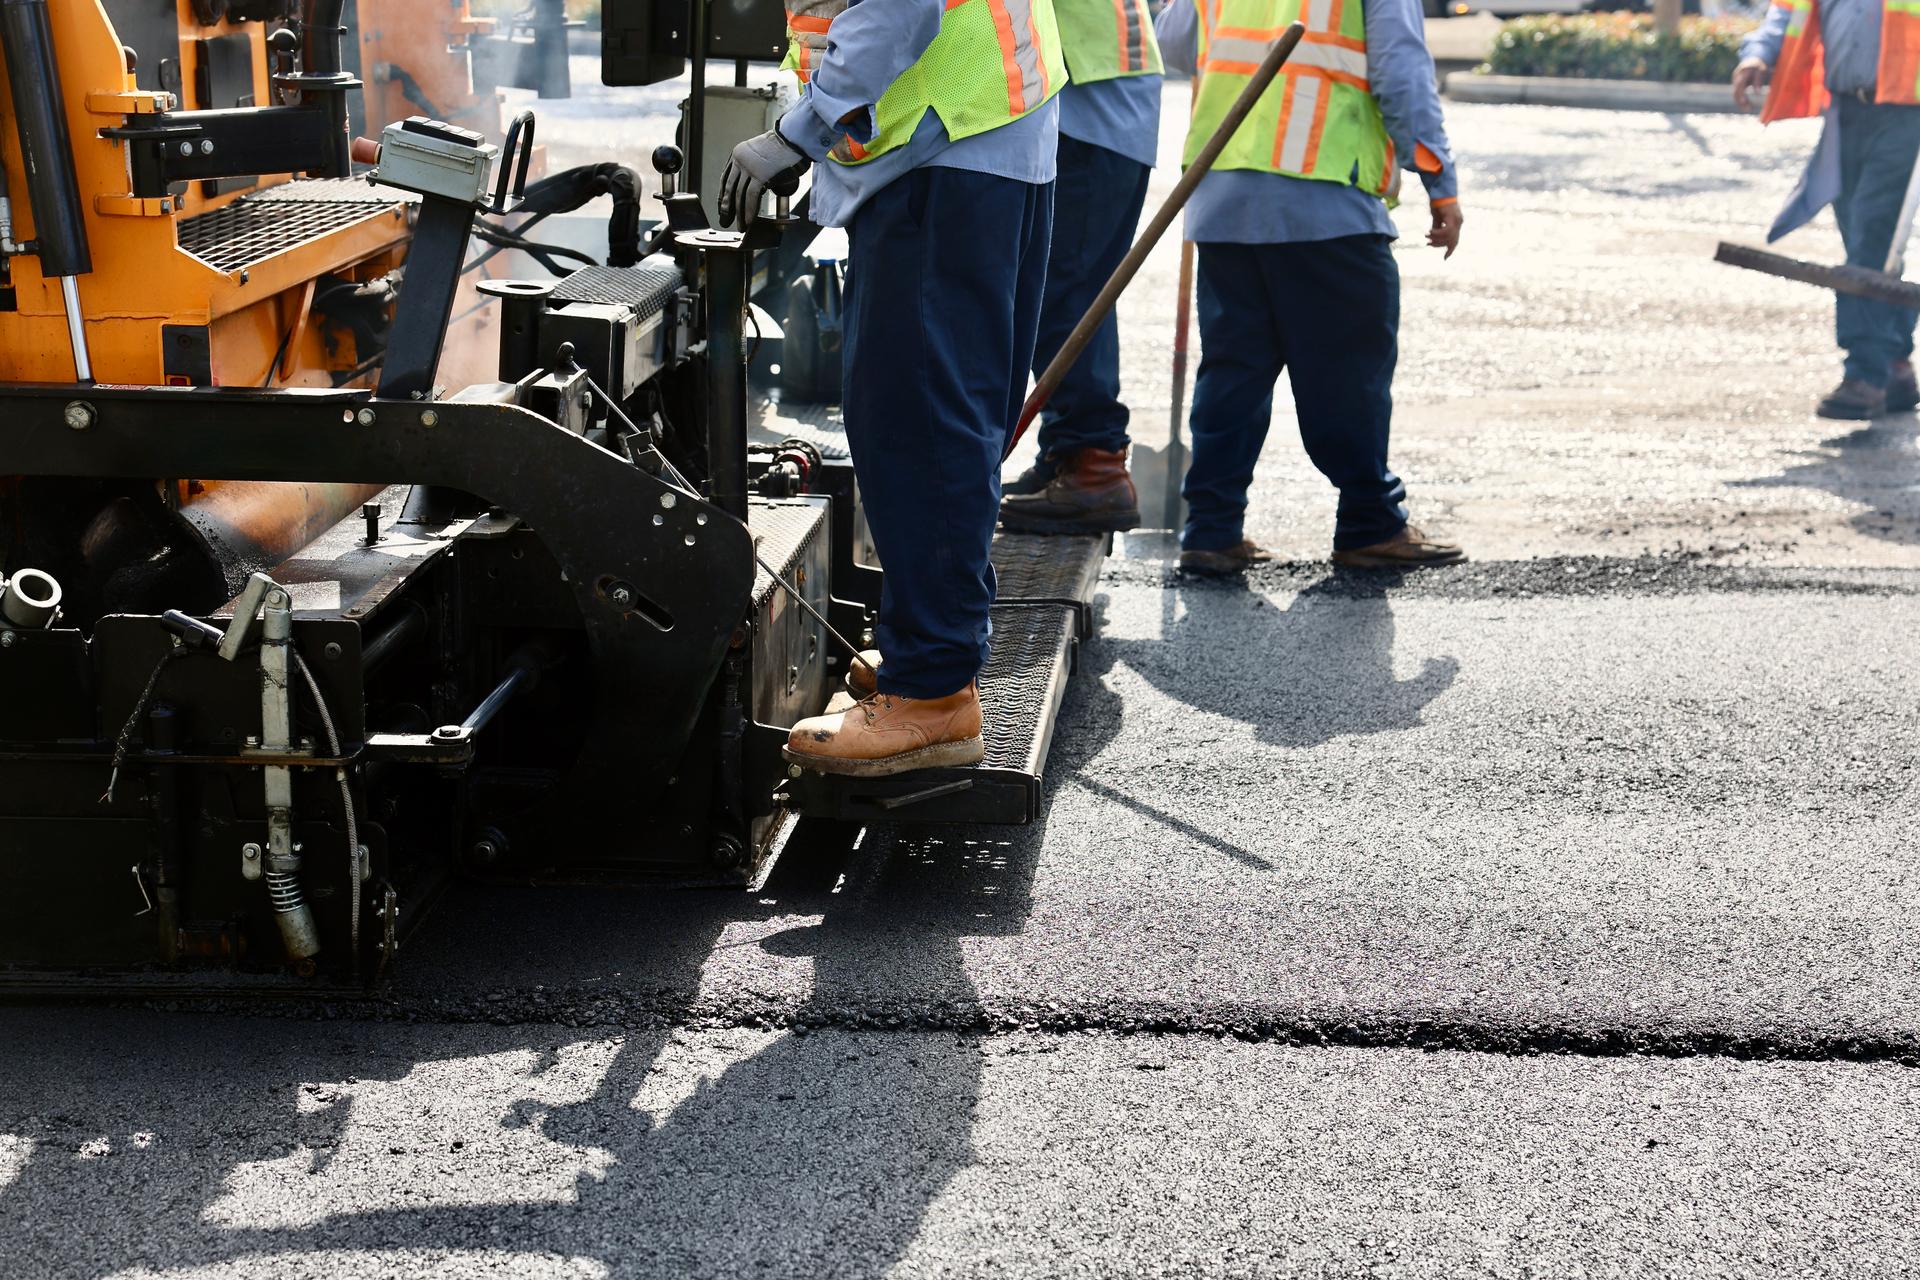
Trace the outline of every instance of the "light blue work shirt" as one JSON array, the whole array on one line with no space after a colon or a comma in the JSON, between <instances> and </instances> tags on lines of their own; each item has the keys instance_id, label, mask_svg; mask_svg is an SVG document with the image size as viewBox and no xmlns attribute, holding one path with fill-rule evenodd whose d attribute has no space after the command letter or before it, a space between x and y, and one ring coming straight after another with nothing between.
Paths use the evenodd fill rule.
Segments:
<instances>
[{"instance_id":1,"label":"light blue work shirt","mask_svg":"<svg viewBox=\"0 0 1920 1280\"><path fill-rule=\"evenodd\" d=\"M1033 184L1050 183L1055 179L1060 115L1057 97L1013 123L956 141L950 138L936 112L928 110L908 143L860 164L844 165L826 158L843 135L864 143L875 135L874 108L889 86L919 58L938 33L945 0L855 0L832 20L828 46L812 73L804 97L779 121L780 134L815 160L808 216L820 226L845 227L865 201L903 174L919 167L949 167L993 175Z\"/></svg>"},{"instance_id":2,"label":"light blue work shirt","mask_svg":"<svg viewBox=\"0 0 1920 1280\"><path fill-rule=\"evenodd\" d=\"M1825 85L1830 94L1842 96L1875 89L1881 37L1882 0L1817 0ZM1830 106L1825 114L1823 131L1802 177L1767 233L1768 243L1774 242L1809 222L1840 194L1840 119ZM1777 63L1790 15L1785 8L1771 7L1763 23L1742 42L1741 59L1757 58L1771 68Z\"/></svg>"},{"instance_id":3,"label":"light blue work shirt","mask_svg":"<svg viewBox=\"0 0 1920 1280\"><path fill-rule=\"evenodd\" d=\"M1214 170L1201 180L1187 207L1185 238L1202 243L1288 243L1366 234L1397 235L1384 200L1356 186L1253 170ZM1457 198L1457 177L1446 133L1419 0L1363 0L1369 83L1401 167L1419 174L1431 200ZM1197 59L1198 23L1194 0L1172 0L1155 24L1164 62L1168 70L1193 74ZM1414 167L1420 144L1440 162L1440 172L1430 174Z\"/></svg>"},{"instance_id":4,"label":"light blue work shirt","mask_svg":"<svg viewBox=\"0 0 1920 1280\"><path fill-rule=\"evenodd\" d=\"M1883 10L1882 0L1816 0L1824 62L1824 83L1831 94L1848 94L1876 88ZM1784 7L1770 6L1763 23L1746 37L1741 46L1741 59L1758 58L1769 67L1776 65L1791 13Z\"/></svg>"},{"instance_id":5,"label":"light blue work shirt","mask_svg":"<svg viewBox=\"0 0 1920 1280\"><path fill-rule=\"evenodd\" d=\"M1149 168L1156 164L1163 79L1158 75L1135 75L1083 83L1071 81L1060 93L1060 134L1114 152Z\"/></svg>"}]
</instances>

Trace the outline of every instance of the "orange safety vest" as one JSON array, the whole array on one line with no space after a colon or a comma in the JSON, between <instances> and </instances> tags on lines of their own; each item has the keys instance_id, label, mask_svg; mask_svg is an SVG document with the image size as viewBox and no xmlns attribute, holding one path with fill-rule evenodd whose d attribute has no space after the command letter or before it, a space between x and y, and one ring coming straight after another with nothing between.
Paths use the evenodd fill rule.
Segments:
<instances>
[{"instance_id":1,"label":"orange safety vest","mask_svg":"<svg viewBox=\"0 0 1920 1280\"><path fill-rule=\"evenodd\" d=\"M1825 111L1831 99L1824 82L1824 59L1816 0L1773 0L1775 8L1788 10L1788 25L1761 114L1761 121L1818 116ZM1920 102L1920 5L1911 0L1883 0L1881 42L1876 77L1875 102L1911 106Z\"/></svg>"}]
</instances>

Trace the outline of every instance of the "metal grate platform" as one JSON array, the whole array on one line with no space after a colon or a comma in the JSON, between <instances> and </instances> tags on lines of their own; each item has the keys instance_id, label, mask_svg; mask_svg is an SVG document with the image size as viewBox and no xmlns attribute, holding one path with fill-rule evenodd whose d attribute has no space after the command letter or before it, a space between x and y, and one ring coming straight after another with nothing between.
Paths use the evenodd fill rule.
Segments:
<instances>
[{"instance_id":1,"label":"metal grate platform","mask_svg":"<svg viewBox=\"0 0 1920 1280\"><path fill-rule=\"evenodd\" d=\"M819 449L824 457L833 460L845 460L849 455L841 407L782 401L761 393L755 403L749 428L750 441L757 444L777 444L788 438L803 440Z\"/></svg>"},{"instance_id":2,"label":"metal grate platform","mask_svg":"<svg viewBox=\"0 0 1920 1280\"><path fill-rule=\"evenodd\" d=\"M803 592L807 593L808 583L794 581L794 571L804 555L807 542L825 518L826 501L822 499L801 499L781 500L753 498L749 502L749 528L760 556ZM765 568L757 566L752 599L757 609L775 588L774 580ZM824 600L814 599L817 608L824 604ZM819 592L812 592L808 598L813 599Z\"/></svg>"},{"instance_id":3,"label":"metal grate platform","mask_svg":"<svg viewBox=\"0 0 1920 1280\"><path fill-rule=\"evenodd\" d=\"M592 265L576 271L559 282L550 296L556 302L619 304L633 307L642 321L662 312L673 295L685 281L678 271L646 267L621 268Z\"/></svg>"},{"instance_id":4,"label":"metal grate platform","mask_svg":"<svg viewBox=\"0 0 1920 1280\"><path fill-rule=\"evenodd\" d=\"M1101 570L1112 544L1110 536L1076 536L1018 533L1002 529L996 533L991 554L998 582L997 602L1002 605L1066 605L1075 611L1078 639L1086 639L1092 635L1094 619L1092 605Z\"/></svg>"},{"instance_id":5,"label":"metal grate platform","mask_svg":"<svg viewBox=\"0 0 1920 1280\"><path fill-rule=\"evenodd\" d=\"M181 220L177 225L177 246L219 271L228 272L248 267L363 221L388 216L405 202L358 181L293 181L240 199L222 208Z\"/></svg>"},{"instance_id":6,"label":"metal grate platform","mask_svg":"<svg viewBox=\"0 0 1920 1280\"><path fill-rule=\"evenodd\" d=\"M994 608L991 656L980 678L986 757L982 763L970 767L923 770L887 778L863 779L804 772L789 784L790 797L803 815L863 823L881 821L1026 825L1040 812L1042 777L1056 719L1074 663L1077 625L1073 610L1063 606L1009 605Z\"/></svg>"}]
</instances>

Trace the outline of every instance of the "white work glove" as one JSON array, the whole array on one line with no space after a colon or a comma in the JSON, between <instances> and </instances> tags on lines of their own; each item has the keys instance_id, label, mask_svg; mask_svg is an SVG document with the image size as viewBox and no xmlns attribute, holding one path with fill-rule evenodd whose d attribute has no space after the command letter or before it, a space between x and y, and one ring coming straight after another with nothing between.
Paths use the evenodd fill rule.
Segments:
<instances>
[{"instance_id":1,"label":"white work glove","mask_svg":"<svg viewBox=\"0 0 1920 1280\"><path fill-rule=\"evenodd\" d=\"M736 223L743 229L749 227L757 215L763 194L771 189L776 195L790 196L797 190L799 179L811 165L809 157L781 135L777 128L740 142L734 149L721 179L717 207L720 223L724 226Z\"/></svg>"}]
</instances>

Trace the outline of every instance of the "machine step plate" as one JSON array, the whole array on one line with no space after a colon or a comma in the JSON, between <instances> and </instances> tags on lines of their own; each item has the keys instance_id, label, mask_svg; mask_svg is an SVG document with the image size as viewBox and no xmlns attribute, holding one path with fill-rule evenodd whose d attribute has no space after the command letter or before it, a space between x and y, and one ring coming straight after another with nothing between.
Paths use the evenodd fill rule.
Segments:
<instances>
[{"instance_id":1,"label":"machine step plate","mask_svg":"<svg viewBox=\"0 0 1920 1280\"><path fill-rule=\"evenodd\" d=\"M1075 610L1077 640L1091 637L1094 623L1093 601L1101 569L1111 549L1111 535L1071 536L1012 532L1002 529L996 533L991 554L997 577L997 603L1001 605L1063 605Z\"/></svg>"},{"instance_id":2,"label":"machine step plate","mask_svg":"<svg viewBox=\"0 0 1920 1280\"><path fill-rule=\"evenodd\" d=\"M979 765L918 771L887 778L850 778L807 772L790 782L789 791L802 815L863 823L886 821L1023 825L1032 822L1040 812L1042 775L1054 727L1074 663L1079 625L1074 608L1058 604L1002 604L994 607L991 655L980 677L986 757Z\"/></svg>"}]
</instances>

